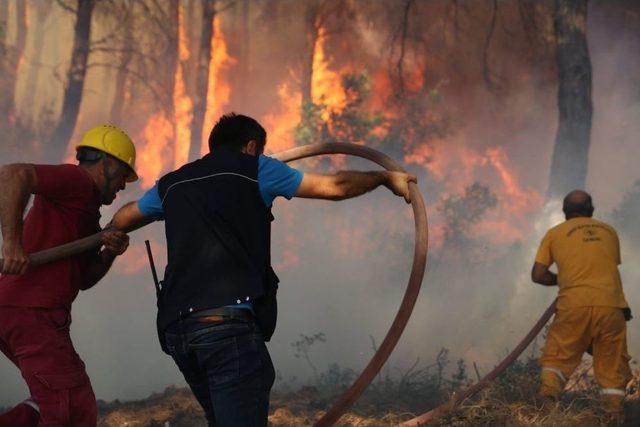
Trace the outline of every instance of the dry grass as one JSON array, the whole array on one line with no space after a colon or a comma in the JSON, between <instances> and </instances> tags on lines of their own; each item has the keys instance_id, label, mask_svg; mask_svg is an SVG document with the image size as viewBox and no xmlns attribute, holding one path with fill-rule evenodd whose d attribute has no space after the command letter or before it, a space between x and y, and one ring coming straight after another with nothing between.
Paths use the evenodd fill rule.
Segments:
<instances>
[{"instance_id":1,"label":"dry grass","mask_svg":"<svg viewBox=\"0 0 640 427\"><path fill-rule=\"evenodd\" d=\"M541 407L536 405L535 397L538 381L538 373L534 363L527 361L517 364L490 387L437 420L432 424L438 426L593 426L607 425L608 420L599 403L598 396L589 365L583 365L572 378L561 401ZM100 404L99 427L125 426L130 427L197 427L206 425L202 411L188 389L171 388L140 402ZM276 427L294 427L310 425L320 418L333 399L324 397L315 387L304 387L294 393L282 394L274 393L271 405L270 425ZM361 405L343 417L338 425L360 427L393 426L435 406L434 402L426 402L425 407L412 414L407 413L406 402L398 401L394 408L386 401L375 412L372 397L364 395L363 400L368 402L366 406ZM640 426L640 371L636 370L634 379L629 386L625 413L627 426ZM414 401L418 396L407 396L407 400Z\"/></svg>"},{"instance_id":2,"label":"dry grass","mask_svg":"<svg viewBox=\"0 0 640 427\"><path fill-rule=\"evenodd\" d=\"M560 402L541 408L531 403L508 403L489 396L483 396L476 401L466 403L438 420L433 424L440 426L568 426L581 426L606 425L606 418L596 402L592 407L585 407L572 400Z\"/></svg>"},{"instance_id":3,"label":"dry grass","mask_svg":"<svg viewBox=\"0 0 640 427\"><path fill-rule=\"evenodd\" d=\"M189 389L170 386L163 393L154 395L142 401L123 403L117 401L109 404L98 404L101 415L98 422L98 427L156 427L165 426L167 422L173 427L193 427L206 426L203 411Z\"/></svg>"}]
</instances>

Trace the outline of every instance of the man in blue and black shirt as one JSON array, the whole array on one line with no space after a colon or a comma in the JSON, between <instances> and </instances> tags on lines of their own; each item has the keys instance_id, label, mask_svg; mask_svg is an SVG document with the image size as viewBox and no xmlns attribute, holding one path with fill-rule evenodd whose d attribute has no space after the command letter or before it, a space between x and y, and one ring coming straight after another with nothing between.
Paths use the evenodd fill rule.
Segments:
<instances>
[{"instance_id":1,"label":"man in blue and black shirt","mask_svg":"<svg viewBox=\"0 0 640 427\"><path fill-rule=\"evenodd\" d=\"M156 220L165 220L168 258L163 285L158 296L158 332L163 350L172 356L205 412L209 425L224 426L267 426L269 393L274 380L274 368L264 342L269 340L275 328L277 310L276 303L277 277L271 267L270 244L271 205L278 196L340 200L358 196L383 185L410 203L408 182L415 182L417 177L400 172L378 171L367 172L343 171L329 175L304 173L263 154L267 133L258 122L247 116L231 114L220 117L209 137L210 154L162 177L140 200L125 205L114 216L113 225L122 230L130 231Z\"/></svg>"}]
</instances>

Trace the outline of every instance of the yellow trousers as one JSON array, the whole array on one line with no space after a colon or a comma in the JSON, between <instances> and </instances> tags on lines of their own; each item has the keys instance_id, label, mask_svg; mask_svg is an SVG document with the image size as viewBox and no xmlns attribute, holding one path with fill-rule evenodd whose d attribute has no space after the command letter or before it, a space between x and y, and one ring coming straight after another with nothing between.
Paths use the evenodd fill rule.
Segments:
<instances>
[{"instance_id":1,"label":"yellow trousers","mask_svg":"<svg viewBox=\"0 0 640 427\"><path fill-rule=\"evenodd\" d=\"M583 353L591 346L593 351L593 364L595 377L602 390L604 407L607 411L616 412L621 411L627 382L631 379L631 371L629 365L630 358L627 352L626 324L622 310L618 308L593 306L557 310L550 328L540 363L542 367L542 377L540 395L557 399L564 388L566 382L581 361Z\"/></svg>"}]
</instances>

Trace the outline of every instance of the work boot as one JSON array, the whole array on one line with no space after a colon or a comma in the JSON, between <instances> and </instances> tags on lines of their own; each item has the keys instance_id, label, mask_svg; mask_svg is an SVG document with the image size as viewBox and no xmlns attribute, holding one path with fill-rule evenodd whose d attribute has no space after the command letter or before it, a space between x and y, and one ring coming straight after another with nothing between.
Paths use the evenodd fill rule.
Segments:
<instances>
[{"instance_id":1,"label":"work boot","mask_svg":"<svg viewBox=\"0 0 640 427\"><path fill-rule=\"evenodd\" d=\"M623 426L624 424L624 414L623 412L613 413L609 413L607 412L605 416L605 425L608 427L616 427Z\"/></svg>"},{"instance_id":2,"label":"work boot","mask_svg":"<svg viewBox=\"0 0 640 427\"><path fill-rule=\"evenodd\" d=\"M535 399L535 405L536 409L542 412L548 412L555 408L558 402L558 398L554 396L548 396L538 394Z\"/></svg>"},{"instance_id":3,"label":"work boot","mask_svg":"<svg viewBox=\"0 0 640 427\"><path fill-rule=\"evenodd\" d=\"M541 382L538 394L539 398L551 398L554 402L558 400L564 388L564 383L554 371L543 370L541 374Z\"/></svg>"},{"instance_id":4,"label":"work boot","mask_svg":"<svg viewBox=\"0 0 640 427\"><path fill-rule=\"evenodd\" d=\"M606 414L607 422L609 426L616 426L621 425L624 421L624 415L623 408L624 396L606 394L601 396L602 406Z\"/></svg>"}]
</instances>

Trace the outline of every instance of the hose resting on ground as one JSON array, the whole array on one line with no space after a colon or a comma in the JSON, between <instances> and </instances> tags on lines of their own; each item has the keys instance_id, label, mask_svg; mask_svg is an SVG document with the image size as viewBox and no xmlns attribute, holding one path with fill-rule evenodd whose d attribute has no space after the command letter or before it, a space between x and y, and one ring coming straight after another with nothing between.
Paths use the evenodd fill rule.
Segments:
<instances>
[{"instance_id":1,"label":"hose resting on ground","mask_svg":"<svg viewBox=\"0 0 640 427\"><path fill-rule=\"evenodd\" d=\"M516 361L521 354L531 343L540 332L555 312L556 301L555 299L534 325L527 335L520 342L495 368L476 383L467 388L453 394L451 398L437 407L410 420L403 422L398 426L405 427L415 427L427 424L434 421L467 399L478 393L485 388L497 377Z\"/></svg>"}]
</instances>

